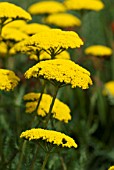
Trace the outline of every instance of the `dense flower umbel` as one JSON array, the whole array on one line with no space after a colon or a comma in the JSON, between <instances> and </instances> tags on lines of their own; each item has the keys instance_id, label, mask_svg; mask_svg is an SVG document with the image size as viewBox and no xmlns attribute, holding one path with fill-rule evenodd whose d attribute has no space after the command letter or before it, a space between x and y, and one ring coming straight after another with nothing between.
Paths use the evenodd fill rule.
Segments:
<instances>
[{"instance_id":1,"label":"dense flower umbel","mask_svg":"<svg viewBox=\"0 0 114 170\"><path fill-rule=\"evenodd\" d=\"M57 99L55 99L55 101L52 111L53 118L54 118L60 121L65 121L63 122L68 123L69 120L71 120L70 110L68 106L59 100ZM26 102L27 100L26 107L26 113L31 113L35 111L38 103L39 98L41 94L39 93L29 93L25 95L24 96L23 98ZM52 97L51 96L47 94L43 94L42 98L39 105L37 112L37 114L43 117L47 115L49 113L49 109L52 101Z\"/></svg>"},{"instance_id":2,"label":"dense flower umbel","mask_svg":"<svg viewBox=\"0 0 114 170\"><path fill-rule=\"evenodd\" d=\"M30 15L30 14L20 7L8 2L0 2L0 18L2 19L3 18L8 19L6 18L18 19L31 20L32 19Z\"/></svg>"},{"instance_id":3,"label":"dense flower umbel","mask_svg":"<svg viewBox=\"0 0 114 170\"><path fill-rule=\"evenodd\" d=\"M28 39L27 40L25 43L26 46L32 46L37 47L45 51L51 55L51 56L53 55L54 56L58 54L64 50L70 48L74 48L79 47L84 44L83 43L83 42L78 35L78 34L72 31L63 31L60 29L49 29L51 30L43 31L39 32L39 33L34 35Z\"/></svg>"},{"instance_id":4,"label":"dense flower umbel","mask_svg":"<svg viewBox=\"0 0 114 170\"><path fill-rule=\"evenodd\" d=\"M25 24L26 26L26 21L22 20L15 20L11 22L9 22L6 26L5 24L6 29L8 26L8 28L12 28L21 29Z\"/></svg>"},{"instance_id":5,"label":"dense flower umbel","mask_svg":"<svg viewBox=\"0 0 114 170\"><path fill-rule=\"evenodd\" d=\"M13 71L4 69L0 69L0 90L10 91L10 90L14 89L15 85L16 87L17 85L20 80L15 74Z\"/></svg>"},{"instance_id":6,"label":"dense flower umbel","mask_svg":"<svg viewBox=\"0 0 114 170\"><path fill-rule=\"evenodd\" d=\"M106 95L110 95L114 96L114 81L110 81L104 84L103 94Z\"/></svg>"},{"instance_id":7,"label":"dense flower umbel","mask_svg":"<svg viewBox=\"0 0 114 170\"><path fill-rule=\"evenodd\" d=\"M29 58L37 61L46 60L52 59L51 58L51 57L48 53L44 52L41 52L39 57L39 59L37 55L33 54L30 55ZM66 51L64 51L59 54L54 57L57 59L70 59L70 54Z\"/></svg>"},{"instance_id":8,"label":"dense flower umbel","mask_svg":"<svg viewBox=\"0 0 114 170\"><path fill-rule=\"evenodd\" d=\"M58 14L54 14L47 16L49 17L46 17L44 21L49 24L53 24L60 27L67 27L80 26L81 24L81 23L80 19L75 16L71 14L65 13L56 13Z\"/></svg>"},{"instance_id":9,"label":"dense flower umbel","mask_svg":"<svg viewBox=\"0 0 114 170\"><path fill-rule=\"evenodd\" d=\"M9 40L20 41L25 39L29 37L28 35L24 33L19 30L14 28L4 27L3 27L2 31L2 35L1 35L4 40Z\"/></svg>"},{"instance_id":10,"label":"dense flower umbel","mask_svg":"<svg viewBox=\"0 0 114 170\"><path fill-rule=\"evenodd\" d=\"M47 14L59 12L64 12L66 10L64 5L62 3L55 1L44 1L42 2L38 2L34 4L31 5L28 10L30 13L34 15L39 14L45 14L46 13Z\"/></svg>"},{"instance_id":11,"label":"dense flower umbel","mask_svg":"<svg viewBox=\"0 0 114 170\"><path fill-rule=\"evenodd\" d=\"M109 166L111 167L107 170L114 170L114 166Z\"/></svg>"},{"instance_id":12,"label":"dense flower umbel","mask_svg":"<svg viewBox=\"0 0 114 170\"><path fill-rule=\"evenodd\" d=\"M104 5L102 1L100 0L65 0L64 3L67 8L67 9L72 10L82 10L80 9L93 10L98 11L103 9L104 7Z\"/></svg>"},{"instance_id":13,"label":"dense flower umbel","mask_svg":"<svg viewBox=\"0 0 114 170\"><path fill-rule=\"evenodd\" d=\"M28 79L32 77L38 77L50 80L51 81L53 81L53 83L56 81L60 83L61 85L66 84L71 84L72 88L75 88L77 86L83 89L87 89L89 84L92 85L92 81L90 77L90 72L80 66L76 64L70 60L59 59L56 59L52 60L42 61L37 64L31 68L27 71L26 70L25 77Z\"/></svg>"},{"instance_id":14,"label":"dense flower umbel","mask_svg":"<svg viewBox=\"0 0 114 170\"><path fill-rule=\"evenodd\" d=\"M25 32L25 33L30 35L38 33L41 31L46 31L50 29L50 27L46 25L42 24L34 23L30 23L32 24L27 24L22 27L21 30L21 31Z\"/></svg>"},{"instance_id":15,"label":"dense flower umbel","mask_svg":"<svg viewBox=\"0 0 114 170\"><path fill-rule=\"evenodd\" d=\"M52 143L52 144L64 147L68 147L69 148L73 147L77 148L77 144L75 142L72 138L68 136L63 133L52 130L47 130L39 128L35 129L35 128L30 130L26 130L26 131L21 133L20 138L24 138L30 140L28 141L35 140L40 140L38 139L45 140L47 142Z\"/></svg>"},{"instance_id":16,"label":"dense flower umbel","mask_svg":"<svg viewBox=\"0 0 114 170\"><path fill-rule=\"evenodd\" d=\"M85 54L89 54L88 55L90 54L94 56L110 56L112 53L112 49L108 47L101 45L92 45L94 46L90 46L85 49Z\"/></svg>"}]
</instances>

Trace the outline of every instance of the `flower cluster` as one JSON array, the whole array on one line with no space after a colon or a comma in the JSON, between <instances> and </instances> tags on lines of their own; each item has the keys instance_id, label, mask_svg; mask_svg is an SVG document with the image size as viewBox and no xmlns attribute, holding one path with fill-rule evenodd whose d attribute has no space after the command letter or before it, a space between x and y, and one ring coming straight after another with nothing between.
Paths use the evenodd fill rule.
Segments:
<instances>
[{"instance_id":1,"label":"flower cluster","mask_svg":"<svg viewBox=\"0 0 114 170\"><path fill-rule=\"evenodd\" d=\"M19 77L17 77L13 71L8 70L4 69L0 69L0 90L3 90L8 91L13 90L16 85L17 87L18 82L20 81Z\"/></svg>"},{"instance_id":2,"label":"flower cluster","mask_svg":"<svg viewBox=\"0 0 114 170\"><path fill-rule=\"evenodd\" d=\"M53 59L55 60L43 61L42 61L31 68L27 71L26 70L25 77L28 79L32 77L38 77L50 80L50 81L54 81L55 80L61 84L61 85L66 84L71 84L72 88L75 88L77 86L83 89L87 89L89 84L91 85L92 84L92 80L91 80L89 71L88 71L77 64L76 65L73 61L60 59Z\"/></svg>"},{"instance_id":3,"label":"flower cluster","mask_svg":"<svg viewBox=\"0 0 114 170\"><path fill-rule=\"evenodd\" d=\"M112 49L108 47L101 45L92 45L94 46L90 46L85 49L85 54L90 55L88 54L95 56L110 56L112 53Z\"/></svg>"},{"instance_id":4,"label":"flower cluster","mask_svg":"<svg viewBox=\"0 0 114 170\"><path fill-rule=\"evenodd\" d=\"M114 81L110 81L106 83L105 82L104 87L103 94L106 95L110 95L114 96Z\"/></svg>"},{"instance_id":5,"label":"flower cluster","mask_svg":"<svg viewBox=\"0 0 114 170\"><path fill-rule=\"evenodd\" d=\"M3 18L9 19L8 18L12 19L16 19L19 18L17 19L31 20L32 19L30 15L30 14L20 7L8 2L0 2L0 16L1 20Z\"/></svg>"},{"instance_id":6,"label":"flower cluster","mask_svg":"<svg viewBox=\"0 0 114 170\"><path fill-rule=\"evenodd\" d=\"M53 118L58 119L60 121L65 121L63 122L68 123L69 120L71 120L70 110L68 106L59 100L57 99L56 98L52 111ZM41 94L39 93L29 93L25 95L24 96L24 100L27 101L26 106L26 111L27 113L31 113L35 111L37 106L38 101ZM50 105L52 101L52 97L51 96L47 94L43 94L42 98L39 105L37 112L37 114L43 117L47 115L49 112Z\"/></svg>"},{"instance_id":7,"label":"flower cluster","mask_svg":"<svg viewBox=\"0 0 114 170\"><path fill-rule=\"evenodd\" d=\"M100 0L65 0L64 3L67 9L72 10L83 10L81 9L89 10L93 10L98 11L103 9L104 7L104 5L102 1Z\"/></svg>"},{"instance_id":8,"label":"flower cluster","mask_svg":"<svg viewBox=\"0 0 114 170\"><path fill-rule=\"evenodd\" d=\"M28 141L33 140L37 140L41 139L46 141L47 142L58 145L58 146L67 147L69 148L74 147L75 147L76 149L77 145L74 140L70 137L60 132L55 131L51 130L47 130L39 128L35 129L36 128L29 130L27 130L20 135L20 138L24 138L30 140Z\"/></svg>"},{"instance_id":9,"label":"flower cluster","mask_svg":"<svg viewBox=\"0 0 114 170\"><path fill-rule=\"evenodd\" d=\"M31 5L28 10L30 13L34 15L39 14L48 14L60 12L64 12L66 10L63 4L59 2L55 1L50 0L52 1L48 1L38 2L36 3Z\"/></svg>"},{"instance_id":10,"label":"flower cluster","mask_svg":"<svg viewBox=\"0 0 114 170\"><path fill-rule=\"evenodd\" d=\"M43 31L39 32L39 33L34 35L26 40L25 44L23 45L28 46L33 46L41 49L45 51L51 55L53 54L54 56L58 54L64 50L70 48L74 48L79 47L84 44L83 43L83 42L78 35L78 34L72 31L63 31L59 29L49 29L51 30Z\"/></svg>"},{"instance_id":11,"label":"flower cluster","mask_svg":"<svg viewBox=\"0 0 114 170\"><path fill-rule=\"evenodd\" d=\"M71 14L65 13L56 13L58 14L54 14L50 15L44 19L45 22L49 24L53 24L60 27L67 27L80 26L81 24L81 23L80 19L75 16Z\"/></svg>"}]
</instances>

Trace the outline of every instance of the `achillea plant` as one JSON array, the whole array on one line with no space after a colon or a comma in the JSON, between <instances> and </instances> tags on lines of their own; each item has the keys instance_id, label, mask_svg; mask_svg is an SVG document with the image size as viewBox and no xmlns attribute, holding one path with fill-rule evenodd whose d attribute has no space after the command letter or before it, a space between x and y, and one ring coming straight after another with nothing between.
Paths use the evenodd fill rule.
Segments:
<instances>
[{"instance_id":1,"label":"achillea plant","mask_svg":"<svg viewBox=\"0 0 114 170\"><path fill-rule=\"evenodd\" d=\"M108 81L110 82L106 82L104 85L104 87L103 94L109 96L107 95L112 95L114 98L114 81Z\"/></svg>"},{"instance_id":2,"label":"achillea plant","mask_svg":"<svg viewBox=\"0 0 114 170\"><path fill-rule=\"evenodd\" d=\"M114 170L114 166L110 166L108 170Z\"/></svg>"}]
</instances>

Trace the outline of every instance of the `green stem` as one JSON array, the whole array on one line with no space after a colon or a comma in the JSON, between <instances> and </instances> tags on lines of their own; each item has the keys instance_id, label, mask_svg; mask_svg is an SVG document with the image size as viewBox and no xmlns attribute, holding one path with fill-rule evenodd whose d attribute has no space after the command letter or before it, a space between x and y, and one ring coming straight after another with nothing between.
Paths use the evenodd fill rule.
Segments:
<instances>
[{"instance_id":1,"label":"green stem","mask_svg":"<svg viewBox=\"0 0 114 170\"><path fill-rule=\"evenodd\" d=\"M19 162L17 168L17 170L21 170L22 160L23 162L24 153L26 146L27 141L26 140L23 142L22 149Z\"/></svg>"},{"instance_id":2,"label":"green stem","mask_svg":"<svg viewBox=\"0 0 114 170\"><path fill-rule=\"evenodd\" d=\"M51 103L48 114L47 115L47 116L44 128L46 128L50 119L52 110L54 105L55 100L57 95L58 89L59 91L59 85L58 87L57 85L56 90Z\"/></svg>"},{"instance_id":3,"label":"green stem","mask_svg":"<svg viewBox=\"0 0 114 170\"><path fill-rule=\"evenodd\" d=\"M33 158L30 168L30 170L34 170L35 163L37 158L38 150L39 152L38 147L39 149L38 144L34 155Z\"/></svg>"},{"instance_id":4,"label":"green stem","mask_svg":"<svg viewBox=\"0 0 114 170\"><path fill-rule=\"evenodd\" d=\"M50 149L47 153L43 162L43 164L41 170L45 170L45 167L47 162L50 155L51 149L53 148L50 148Z\"/></svg>"}]
</instances>

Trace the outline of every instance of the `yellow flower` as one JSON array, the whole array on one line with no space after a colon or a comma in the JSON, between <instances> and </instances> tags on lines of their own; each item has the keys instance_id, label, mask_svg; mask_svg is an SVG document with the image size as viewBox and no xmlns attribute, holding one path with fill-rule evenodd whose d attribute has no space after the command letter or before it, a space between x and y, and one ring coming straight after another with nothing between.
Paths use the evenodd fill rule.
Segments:
<instances>
[{"instance_id":1,"label":"yellow flower","mask_svg":"<svg viewBox=\"0 0 114 170\"><path fill-rule=\"evenodd\" d=\"M42 2L38 2L34 4L31 5L28 10L30 13L34 15L39 14L47 14L59 12L64 12L66 10L63 4L59 2L55 1L44 1Z\"/></svg>"},{"instance_id":2,"label":"yellow flower","mask_svg":"<svg viewBox=\"0 0 114 170\"><path fill-rule=\"evenodd\" d=\"M3 56L7 53L8 49L7 51L7 46L5 42L1 41L0 44L0 57L5 57Z\"/></svg>"},{"instance_id":3,"label":"yellow flower","mask_svg":"<svg viewBox=\"0 0 114 170\"><path fill-rule=\"evenodd\" d=\"M1 19L5 19L5 20L9 18L14 19L18 19L31 20L32 19L30 15L30 14L20 7L11 3L7 2L0 2L0 17Z\"/></svg>"},{"instance_id":4,"label":"yellow flower","mask_svg":"<svg viewBox=\"0 0 114 170\"><path fill-rule=\"evenodd\" d=\"M4 27L3 27L2 31L2 35L1 35L3 39L8 40L20 41L25 39L28 38L28 35L24 33L19 30L14 28Z\"/></svg>"},{"instance_id":5,"label":"yellow flower","mask_svg":"<svg viewBox=\"0 0 114 170\"><path fill-rule=\"evenodd\" d=\"M114 170L114 166L109 166L111 167L107 170Z\"/></svg>"},{"instance_id":6,"label":"yellow flower","mask_svg":"<svg viewBox=\"0 0 114 170\"><path fill-rule=\"evenodd\" d=\"M9 22L6 26L5 24L6 29L7 27L10 28L21 29L25 24L26 26L26 22L23 20L15 20L11 22Z\"/></svg>"},{"instance_id":7,"label":"yellow flower","mask_svg":"<svg viewBox=\"0 0 114 170\"><path fill-rule=\"evenodd\" d=\"M106 95L110 95L114 96L114 81L110 81L104 84L103 94Z\"/></svg>"},{"instance_id":8,"label":"yellow flower","mask_svg":"<svg viewBox=\"0 0 114 170\"><path fill-rule=\"evenodd\" d=\"M71 120L70 110L68 106L59 100L57 99L55 99L55 101L52 112L53 118L54 118L60 121L65 121L63 122L68 123L69 120ZM39 93L29 93L25 95L24 96L23 98L26 102L27 100L26 107L26 113L31 113L35 111L38 103L39 98L41 94ZM42 98L39 105L37 112L37 114L43 117L47 115L49 113L49 109L52 101L52 97L51 96L47 94L43 94Z\"/></svg>"},{"instance_id":9,"label":"yellow flower","mask_svg":"<svg viewBox=\"0 0 114 170\"><path fill-rule=\"evenodd\" d=\"M0 69L0 90L3 90L8 91L13 90L16 85L17 87L17 85L20 80L15 74L13 71L4 69Z\"/></svg>"},{"instance_id":10,"label":"yellow flower","mask_svg":"<svg viewBox=\"0 0 114 170\"><path fill-rule=\"evenodd\" d=\"M32 54L28 57L31 59L38 61L44 60L48 60L52 58L51 57L48 53L44 52L41 52L38 60L38 56L34 54ZM66 51L64 51L59 54L54 57L57 59L70 59L70 54Z\"/></svg>"},{"instance_id":11,"label":"yellow flower","mask_svg":"<svg viewBox=\"0 0 114 170\"><path fill-rule=\"evenodd\" d=\"M56 13L58 14L54 14L50 15L44 19L45 22L49 24L53 24L60 27L67 27L80 26L81 24L81 23L80 19L75 16L71 14L65 13Z\"/></svg>"},{"instance_id":12,"label":"yellow flower","mask_svg":"<svg viewBox=\"0 0 114 170\"><path fill-rule=\"evenodd\" d=\"M58 59L53 59L55 60L50 60L42 61L37 64L31 68L27 71L26 70L25 77L28 79L32 77L38 77L50 80L51 81L54 83L55 81L61 84L61 85L66 84L71 84L72 88L75 88L77 86L83 89L89 88L88 87L89 84L92 85L92 81L90 77L90 72L80 66L76 64L70 60Z\"/></svg>"},{"instance_id":13,"label":"yellow flower","mask_svg":"<svg viewBox=\"0 0 114 170\"><path fill-rule=\"evenodd\" d=\"M30 130L26 130L26 131L21 133L20 138L24 138L30 140L28 141L35 140L39 140L37 139L41 140L40 139L58 146L66 147L70 148L73 147L77 148L77 144L75 142L72 138L68 136L63 133L52 130L47 130L39 128L36 129L34 128Z\"/></svg>"},{"instance_id":14,"label":"yellow flower","mask_svg":"<svg viewBox=\"0 0 114 170\"><path fill-rule=\"evenodd\" d=\"M32 24L27 24L22 27L21 30L22 31L26 33L27 34L32 35L40 32L41 31L46 31L50 29L50 27L46 25L35 23L30 23Z\"/></svg>"},{"instance_id":15,"label":"yellow flower","mask_svg":"<svg viewBox=\"0 0 114 170\"><path fill-rule=\"evenodd\" d=\"M64 3L67 9L70 10L79 10L83 9L88 10L93 10L98 11L103 9L104 7L104 6L103 2L99 0L100 1L96 0L65 0Z\"/></svg>"},{"instance_id":16,"label":"yellow flower","mask_svg":"<svg viewBox=\"0 0 114 170\"><path fill-rule=\"evenodd\" d=\"M83 43L79 36L78 35L78 34L72 31L63 31L59 29L49 29L51 30L43 31L39 32L39 33L32 36L25 42L25 46L33 46L41 49L45 51L51 55L51 56L53 55L54 56L58 54L64 50L70 48L68 47L73 48L79 47L78 48L82 45L83 45Z\"/></svg>"},{"instance_id":17,"label":"yellow flower","mask_svg":"<svg viewBox=\"0 0 114 170\"><path fill-rule=\"evenodd\" d=\"M112 53L112 49L108 47L101 45L92 45L94 46L90 46L85 49L85 54L89 55L90 54L94 56L110 56Z\"/></svg>"}]
</instances>

